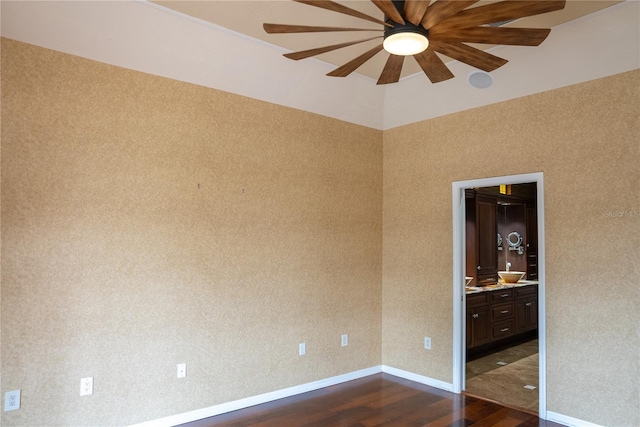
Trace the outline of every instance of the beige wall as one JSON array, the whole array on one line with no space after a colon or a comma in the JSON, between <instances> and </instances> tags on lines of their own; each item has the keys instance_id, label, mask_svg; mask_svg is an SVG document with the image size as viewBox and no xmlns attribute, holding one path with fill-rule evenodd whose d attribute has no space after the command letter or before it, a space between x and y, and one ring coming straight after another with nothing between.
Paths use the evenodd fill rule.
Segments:
<instances>
[{"instance_id":1,"label":"beige wall","mask_svg":"<svg viewBox=\"0 0 640 427\"><path fill-rule=\"evenodd\" d=\"M22 409L2 414L2 425L122 425L173 415L381 364L382 132L296 110L110 66L3 39L2 46L2 392L22 388ZM79 397L80 377L94 376L94 395ZM187 362L188 378L176 380L176 363ZM307 356L298 356L298 343L307 342ZM349 347L341 348L339 336L349 333Z\"/></svg>"},{"instance_id":2,"label":"beige wall","mask_svg":"<svg viewBox=\"0 0 640 427\"><path fill-rule=\"evenodd\" d=\"M384 132L383 285L383 364L445 381L452 382L452 236L451 183L455 181L534 172L544 172L545 205L548 380L548 411L608 426L640 426L638 379L640 375L640 303L638 254L640 247L640 163L638 138L640 134L640 71L636 71L402 127ZM431 335L433 351L422 350L422 337Z\"/></svg>"},{"instance_id":3,"label":"beige wall","mask_svg":"<svg viewBox=\"0 0 640 427\"><path fill-rule=\"evenodd\" d=\"M539 171L545 174L547 258L548 410L603 425L637 425L640 330L638 276L639 220L636 216L610 217L605 212L640 211L638 145L640 71L633 72L382 132L230 94L121 69L3 39L2 50L2 390L23 389L23 408L2 415L2 425L120 425L162 417L381 364L452 382L452 306L451 181ZM95 377L95 395L79 398L79 378ZM177 363L188 362L188 378L177 381L174 370ZM422 350L423 336L433 337L433 351ZM339 347L341 333L350 333L350 347ZM296 346L306 340L308 355L299 358Z\"/></svg>"}]
</instances>

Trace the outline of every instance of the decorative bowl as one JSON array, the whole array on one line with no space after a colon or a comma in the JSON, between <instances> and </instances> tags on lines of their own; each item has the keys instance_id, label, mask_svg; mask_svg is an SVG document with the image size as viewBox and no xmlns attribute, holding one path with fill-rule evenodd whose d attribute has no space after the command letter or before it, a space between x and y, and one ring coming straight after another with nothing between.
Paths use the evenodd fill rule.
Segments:
<instances>
[{"instance_id":1,"label":"decorative bowl","mask_svg":"<svg viewBox=\"0 0 640 427\"><path fill-rule=\"evenodd\" d=\"M501 280L505 283L516 283L525 276L525 272L513 271L499 271L498 274Z\"/></svg>"}]
</instances>

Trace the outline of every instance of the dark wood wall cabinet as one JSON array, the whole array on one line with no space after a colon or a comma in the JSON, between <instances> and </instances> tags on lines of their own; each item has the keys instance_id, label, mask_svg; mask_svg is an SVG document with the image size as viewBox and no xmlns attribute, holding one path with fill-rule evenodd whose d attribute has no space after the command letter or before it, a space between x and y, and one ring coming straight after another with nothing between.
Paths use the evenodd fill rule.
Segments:
<instances>
[{"instance_id":1,"label":"dark wood wall cabinet","mask_svg":"<svg viewBox=\"0 0 640 427\"><path fill-rule=\"evenodd\" d=\"M496 282L498 268L497 255L497 229L496 214L497 198L478 195L475 199L476 219L475 217L476 237L475 245L476 247L476 275L478 283L487 282Z\"/></svg>"},{"instance_id":2,"label":"dark wood wall cabinet","mask_svg":"<svg viewBox=\"0 0 640 427\"><path fill-rule=\"evenodd\" d=\"M526 233L527 239L526 243L527 265L527 278L531 280L538 280L538 258L537 254L538 250L537 243L537 212L535 206L528 206L526 209Z\"/></svg>"},{"instance_id":3,"label":"dark wood wall cabinet","mask_svg":"<svg viewBox=\"0 0 640 427\"><path fill-rule=\"evenodd\" d=\"M468 352L474 349L482 350L507 345L512 341L516 341L537 334L538 321L537 316L537 304L538 298L537 285L528 285L505 289L499 289L466 295L466 344Z\"/></svg>"}]
</instances>

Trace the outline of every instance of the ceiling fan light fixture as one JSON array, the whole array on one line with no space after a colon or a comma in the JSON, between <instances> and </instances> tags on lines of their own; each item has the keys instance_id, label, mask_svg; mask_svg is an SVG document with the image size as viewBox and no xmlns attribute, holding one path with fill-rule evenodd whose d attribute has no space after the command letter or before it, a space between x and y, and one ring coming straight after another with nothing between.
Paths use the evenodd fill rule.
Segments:
<instances>
[{"instance_id":1,"label":"ceiling fan light fixture","mask_svg":"<svg viewBox=\"0 0 640 427\"><path fill-rule=\"evenodd\" d=\"M384 40L383 46L386 51L391 54L404 56L415 55L424 51L428 48L429 42L426 36L417 32L405 31L387 35Z\"/></svg>"},{"instance_id":2,"label":"ceiling fan light fixture","mask_svg":"<svg viewBox=\"0 0 640 427\"><path fill-rule=\"evenodd\" d=\"M384 50L393 55L407 56L419 54L427 49L429 45L428 35L428 31L421 26L417 26L409 22L403 23L394 22L389 18L385 21L393 27L385 27L384 32L384 39L383 46Z\"/></svg>"}]
</instances>

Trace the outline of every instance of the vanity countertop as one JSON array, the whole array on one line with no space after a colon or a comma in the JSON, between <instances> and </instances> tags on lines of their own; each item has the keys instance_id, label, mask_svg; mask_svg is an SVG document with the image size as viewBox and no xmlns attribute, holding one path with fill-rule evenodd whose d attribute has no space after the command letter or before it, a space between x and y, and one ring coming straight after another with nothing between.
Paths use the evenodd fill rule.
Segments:
<instances>
[{"instance_id":1,"label":"vanity countertop","mask_svg":"<svg viewBox=\"0 0 640 427\"><path fill-rule=\"evenodd\" d=\"M532 280L521 280L516 283L498 283L494 285L490 285L481 287L465 287L465 294L471 294L484 292L488 292L496 290L507 289L534 285L538 285L538 281Z\"/></svg>"}]
</instances>

